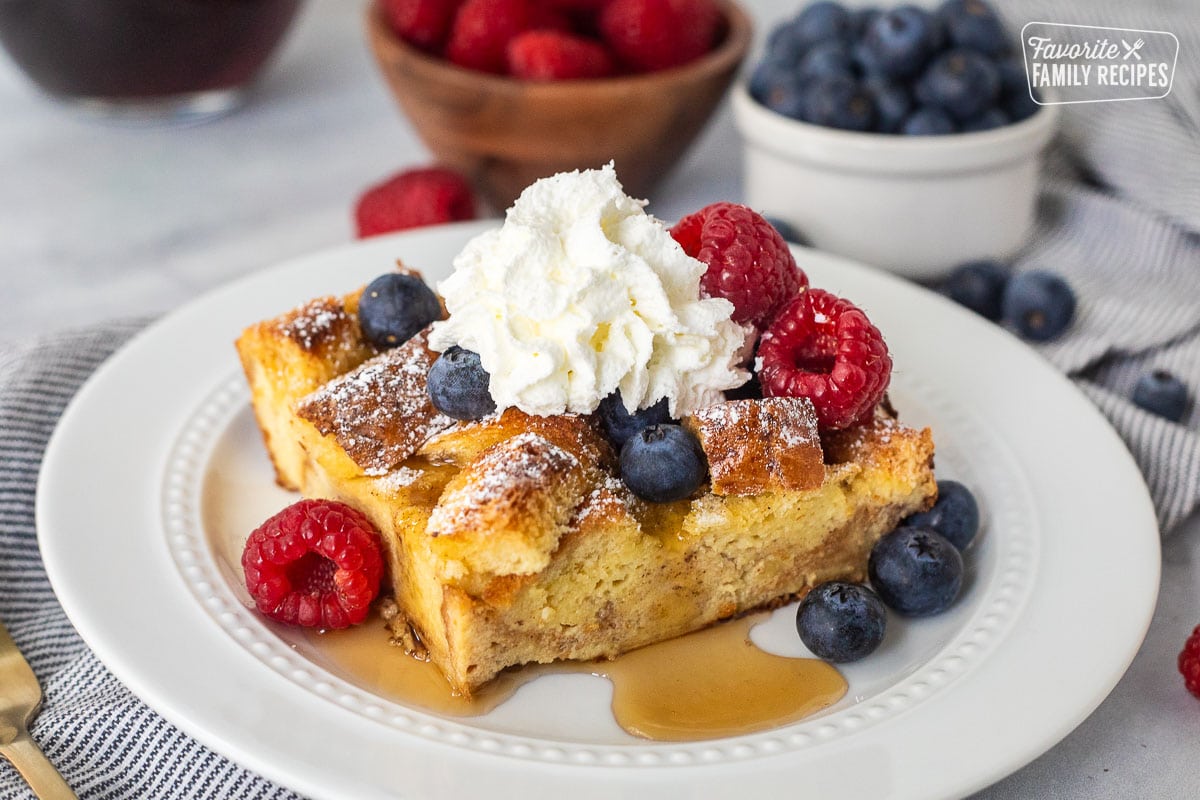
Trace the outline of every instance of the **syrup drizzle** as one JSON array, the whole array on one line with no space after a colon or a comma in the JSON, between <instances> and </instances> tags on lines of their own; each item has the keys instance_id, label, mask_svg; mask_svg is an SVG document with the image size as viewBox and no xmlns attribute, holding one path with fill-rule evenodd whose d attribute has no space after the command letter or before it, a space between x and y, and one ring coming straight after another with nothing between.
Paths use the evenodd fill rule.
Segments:
<instances>
[{"instance_id":1,"label":"syrup drizzle","mask_svg":"<svg viewBox=\"0 0 1200 800\"><path fill-rule=\"evenodd\" d=\"M612 710L617 723L629 734L656 741L695 741L758 732L795 722L837 702L847 691L847 683L834 668L822 661L773 655L752 644L748 633L763 618L762 614L719 624L701 631L626 653L611 661L533 665L507 671L470 699L455 694L436 666L413 658L388 643L377 617L349 630L305 634L325 665L352 682L386 699L446 716L465 717L484 715L511 697L523 685L541 675L557 673L590 673L613 682Z\"/></svg>"}]
</instances>

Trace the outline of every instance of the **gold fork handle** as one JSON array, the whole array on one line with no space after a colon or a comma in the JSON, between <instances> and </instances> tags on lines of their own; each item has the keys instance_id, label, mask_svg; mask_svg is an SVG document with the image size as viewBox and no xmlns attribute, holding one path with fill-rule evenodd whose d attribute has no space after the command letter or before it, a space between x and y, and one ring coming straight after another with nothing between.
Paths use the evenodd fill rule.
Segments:
<instances>
[{"instance_id":1,"label":"gold fork handle","mask_svg":"<svg viewBox=\"0 0 1200 800\"><path fill-rule=\"evenodd\" d=\"M75 794L57 770L26 731L20 730L13 741L0 747L0 754L9 760L26 781L40 800L78 800Z\"/></svg>"}]
</instances>

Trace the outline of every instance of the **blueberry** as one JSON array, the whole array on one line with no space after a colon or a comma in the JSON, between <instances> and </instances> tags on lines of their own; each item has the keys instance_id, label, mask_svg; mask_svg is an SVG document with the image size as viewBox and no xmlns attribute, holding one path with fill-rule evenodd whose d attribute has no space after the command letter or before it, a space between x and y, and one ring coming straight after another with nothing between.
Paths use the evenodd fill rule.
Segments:
<instances>
[{"instance_id":1,"label":"blueberry","mask_svg":"<svg viewBox=\"0 0 1200 800\"><path fill-rule=\"evenodd\" d=\"M882 13L881 9L869 6L850 10L850 16L851 22L850 26L853 36L861 38L865 33L874 19Z\"/></svg>"},{"instance_id":2,"label":"blueberry","mask_svg":"<svg viewBox=\"0 0 1200 800\"><path fill-rule=\"evenodd\" d=\"M951 605L961 590L963 574L963 559L957 548L935 531L925 528L901 526L881 538L873 548L868 561L868 572L872 586L884 603L901 614L912 616L926 616L939 613Z\"/></svg>"},{"instance_id":3,"label":"blueberry","mask_svg":"<svg viewBox=\"0 0 1200 800\"><path fill-rule=\"evenodd\" d=\"M1022 337L1037 341L1046 341L1054 338L1067 329L1073 318L1077 301L1069 285L1058 275L1042 270L1034 270L1017 275L1010 280L1005 290L1003 301L1003 319L1015 328Z\"/></svg>"},{"instance_id":4,"label":"blueberry","mask_svg":"<svg viewBox=\"0 0 1200 800\"><path fill-rule=\"evenodd\" d=\"M809 4L791 23L796 29L795 36L807 46L811 46L821 42L836 40L848 41L853 38L854 32L853 20L850 13L838 3L826 0Z\"/></svg>"},{"instance_id":5,"label":"blueberry","mask_svg":"<svg viewBox=\"0 0 1200 800\"><path fill-rule=\"evenodd\" d=\"M757 64L750 75L748 86L750 94L762 104L767 105L769 94L774 87L780 83L796 81L795 65L786 63L773 58L767 57Z\"/></svg>"},{"instance_id":6,"label":"blueberry","mask_svg":"<svg viewBox=\"0 0 1200 800\"><path fill-rule=\"evenodd\" d=\"M748 89L751 96L763 105L767 105L767 97L774 84L785 74L790 74L790 68L768 57L759 62L750 74L748 85Z\"/></svg>"},{"instance_id":7,"label":"blueberry","mask_svg":"<svg viewBox=\"0 0 1200 800\"><path fill-rule=\"evenodd\" d=\"M957 126L953 119L941 109L929 107L922 107L913 112L905 119L900 128L900 133L907 135L943 135L957 132Z\"/></svg>"},{"instance_id":8,"label":"blueberry","mask_svg":"<svg viewBox=\"0 0 1200 800\"><path fill-rule=\"evenodd\" d=\"M851 50L840 41L831 41L817 44L811 47L797 65L797 75L804 80L815 78L834 76L843 76L851 78L855 77L855 67Z\"/></svg>"},{"instance_id":9,"label":"blueberry","mask_svg":"<svg viewBox=\"0 0 1200 800\"><path fill-rule=\"evenodd\" d=\"M851 50L858 72L867 77L875 77L888 80L892 80L891 76L888 76L880 65L872 50L865 45L860 39L851 45Z\"/></svg>"},{"instance_id":10,"label":"blueberry","mask_svg":"<svg viewBox=\"0 0 1200 800\"><path fill-rule=\"evenodd\" d=\"M989 59L973 51L957 49L948 51L934 60L917 81L915 91L917 99L921 104L941 108L960 122L973 118L995 104L1000 95L1000 75L997 66Z\"/></svg>"},{"instance_id":11,"label":"blueberry","mask_svg":"<svg viewBox=\"0 0 1200 800\"><path fill-rule=\"evenodd\" d=\"M971 543L977 534L980 526L980 516L977 501L969 489L961 483L951 480L941 480L937 482L938 497L934 506L928 511L911 515L902 522L904 526L932 529L961 551Z\"/></svg>"},{"instance_id":12,"label":"blueberry","mask_svg":"<svg viewBox=\"0 0 1200 800\"><path fill-rule=\"evenodd\" d=\"M897 133L912 109L912 97L906 86L875 75L864 80L864 86L873 98L876 110L876 130L885 133Z\"/></svg>"},{"instance_id":13,"label":"blueberry","mask_svg":"<svg viewBox=\"0 0 1200 800\"><path fill-rule=\"evenodd\" d=\"M997 321L1001 318L1003 293L1009 279L1009 270L998 262L990 260L981 260L962 264L954 268L945 280L940 288L941 293L958 303L993 321Z\"/></svg>"},{"instance_id":14,"label":"blueberry","mask_svg":"<svg viewBox=\"0 0 1200 800\"><path fill-rule=\"evenodd\" d=\"M939 24L934 16L922 9L909 5L904 5L884 12L873 18L862 39L862 59L882 73L892 78L906 78L918 74L936 51L940 39Z\"/></svg>"},{"instance_id":15,"label":"blueberry","mask_svg":"<svg viewBox=\"0 0 1200 800\"><path fill-rule=\"evenodd\" d=\"M802 37L800 29L793 22L783 24L775 28L768 38L766 50L767 58L789 66L795 66L803 55L808 46Z\"/></svg>"},{"instance_id":16,"label":"blueberry","mask_svg":"<svg viewBox=\"0 0 1200 800\"><path fill-rule=\"evenodd\" d=\"M751 94L761 103L771 110L793 119L802 118L805 92L805 84L794 69L782 66L774 62L763 62L755 70L751 77L750 88Z\"/></svg>"},{"instance_id":17,"label":"blueberry","mask_svg":"<svg viewBox=\"0 0 1200 800\"><path fill-rule=\"evenodd\" d=\"M1135 386L1132 396L1133 402L1143 409L1173 422L1182 421L1189 404L1189 393L1187 385L1168 371L1161 369L1156 369L1141 376Z\"/></svg>"},{"instance_id":18,"label":"blueberry","mask_svg":"<svg viewBox=\"0 0 1200 800\"><path fill-rule=\"evenodd\" d=\"M646 501L660 503L687 498L703 484L707 474L706 460L698 440L689 432L676 424L659 424L644 428L627 440L620 453L619 461L621 476L627 487L636 495Z\"/></svg>"},{"instance_id":19,"label":"blueberry","mask_svg":"<svg viewBox=\"0 0 1200 800\"><path fill-rule=\"evenodd\" d=\"M1024 65L1019 61L1007 60L997 64L1001 80L1001 106L1014 123L1032 116L1040 107L1032 95Z\"/></svg>"},{"instance_id":20,"label":"blueberry","mask_svg":"<svg viewBox=\"0 0 1200 800\"><path fill-rule=\"evenodd\" d=\"M434 406L448 416L461 420L471 420L478 419L494 411L496 405L489 392L489 375L483 368L478 354L453 345L442 353L429 370L427 381L427 391Z\"/></svg>"},{"instance_id":21,"label":"blueberry","mask_svg":"<svg viewBox=\"0 0 1200 800\"><path fill-rule=\"evenodd\" d=\"M803 120L814 124L847 130L868 131L874 126L875 112L873 99L863 86L853 79L842 75L815 79L806 84L803 93Z\"/></svg>"},{"instance_id":22,"label":"blueberry","mask_svg":"<svg viewBox=\"0 0 1200 800\"><path fill-rule=\"evenodd\" d=\"M794 226L786 221L770 215L764 217L773 226L785 241L805 245L809 244L807 238Z\"/></svg>"},{"instance_id":23,"label":"blueberry","mask_svg":"<svg viewBox=\"0 0 1200 800\"><path fill-rule=\"evenodd\" d=\"M990 56L1004 55L1010 48L1010 42L1002 22L988 4L982 0L947 0L936 12L944 27L946 34L953 46L971 49Z\"/></svg>"},{"instance_id":24,"label":"blueberry","mask_svg":"<svg viewBox=\"0 0 1200 800\"><path fill-rule=\"evenodd\" d=\"M865 586L846 582L834 581L818 585L807 594L797 609L796 626L801 639L811 652L819 658L836 663L846 663L856 661L872 653L883 640L886 626L886 608L877 595Z\"/></svg>"},{"instance_id":25,"label":"blueberry","mask_svg":"<svg viewBox=\"0 0 1200 800\"><path fill-rule=\"evenodd\" d=\"M668 401L664 398L649 407L630 414L626 409L618 391L602 399L596 412L600 425L616 448L620 449L629 438L644 428L652 425L670 422L671 418L668 409Z\"/></svg>"},{"instance_id":26,"label":"blueberry","mask_svg":"<svg viewBox=\"0 0 1200 800\"><path fill-rule=\"evenodd\" d=\"M995 129L1009 124L1010 118L1004 111L998 108L989 108L978 115L962 123L961 132L977 132Z\"/></svg>"},{"instance_id":27,"label":"blueberry","mask_svg":"<svg viewBox=\"0 0 1200 800\"><path fill-rule=\"evenodd\" d=\"M414 276L395 272L381 275L368 284L361 296L358 307L360 325L365 336L375 346L385 349L399 346L433 322L441 317L442 308L436 295L421 279Z\"/></svg>"}]
</instances>

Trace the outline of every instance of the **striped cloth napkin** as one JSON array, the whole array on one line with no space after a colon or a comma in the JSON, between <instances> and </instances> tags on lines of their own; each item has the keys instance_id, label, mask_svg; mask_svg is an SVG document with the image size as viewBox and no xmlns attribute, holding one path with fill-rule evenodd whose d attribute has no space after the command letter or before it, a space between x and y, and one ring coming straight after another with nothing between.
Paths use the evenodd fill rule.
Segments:
<instances>
[{"instance_id":1,"label":"striped cloth napkin","mask_svg":"<svg viewBox=\"0 0 1200 800\"><path fill-rule=\"evenodd\" d=\"M142 320L113 323L82 331L57 334L14 344L0 344L0 588L0 616L43 685L45 705L30 731L81 798L128 800L157 798L282 800L297 796L215 754L176 729L133 695L102 665L75 632L58 604L48 581L35 540L34 514L35 488L42 454L59 416L80 385L102 361L146 323ZM13 768L0 758L0 800L26 800L33 796Z\"/></svg>"},{"instance_id":2,"label":"striped cloth napkin","mask_svg":"<svg viewBox=\"0 0 1200 800\"><path fill-rule=\"evenodd\" d=\"M1140 4L1114 0L1013 0L995 5L1013 31L1032 21L1137 29L1168 30L1180 39L1179 57L1172 91L1161 100L1063 105L1063 131L1047 155L1037 229L1014 269L1049 269L1065 276L1081 298L1077 318L1067 336L1040 348L1045 356L1078 384L1118 429L1147 479L1162 531L1169 534L1200 502L1200 198L1200 17L1191 3ZM1166 369L1190 384L1194 403L1182 425L1167 422L1134 406L1128 399L1139 376L1154 368Z\"/></svg>"},{"instance_id":3,"label":"striped cloth napkin","mask_svg":"<svg viewBox=\"0 0 1200 800\"><path fill-rule=\"evenodd\" d=\"M1181 39L1181 58L1173 92L1165 100L1068 107L1063 138L1048 158L1038 229L1015 269L1047 268L1067 276L1080 297L1079 315L1067 336L1040 349L1112 420L1144 472L1164 534L1200 505L1200 412L1195 404L1183 424L1169 423L1136 408L1127 398L1137 377L1150 368L1165 367L1200 388L1200 92L1195 81L1200 50L1200 19L1181 4L1173 15L1160 7L1151 20L1137 4L1011 2L1003 7L1015 29L1030 19L1125 27L1167 27ZM32 732L82 798L292 798L296 795L244 770L188 738L139 701L104 668L74 632L48 584L35 542L34 503L38 467L46 442L67 401L97 365L145 324L132 320L0 346L0 587L0 614L43 684L47 700ZM31 797L13 769L0 760L0 800Z\"/></svg>"}]
</instances>

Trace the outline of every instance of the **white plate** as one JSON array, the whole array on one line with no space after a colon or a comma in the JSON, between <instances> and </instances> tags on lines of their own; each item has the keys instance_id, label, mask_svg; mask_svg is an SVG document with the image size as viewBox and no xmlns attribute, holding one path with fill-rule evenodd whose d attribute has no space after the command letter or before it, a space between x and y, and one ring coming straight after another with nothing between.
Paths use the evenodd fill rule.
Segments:
<instances>
[{"instance_id":1,"label":"white plate","mask_svg":"<svg viewBox=\"0 0 1200 800\"><path fill-rule=\"evenodd\" d=\"M767 733L696 744L654 744L629 738L612 722L605 680L583 675L541 677L485 718L443 719L384 700L332 673L288 634L250 612L234 566L242 536L293 497L275 487L248 406L232 342L244 326L318 295L341 293L389 269L397 256L437 280L478 223L373 239L266 270L200 298L149 328L103 366L74 399L46 450L37 503L39 541L53 587L77 630L119 679L172 722L213 749L282 784L318 798L455 797L482 792L493 798L608 798L654 791L657 798L846 797L936 798L958 796L983 787L1030 761L1068 733L1098 705L1125 671L1147 629L1157 594L1160 540L1142 477L1112 429L1071 385L1018 340L943 299L893 277L810 251L798 254L814 285L837 291L862 306L886 335L896 362L893 396L905 420L934 426L940 477L955 477L975 488L987 521L971 557L966 593L952 611L920 622L894 618L881 651L844 671L851 688L845 700L814 718ZM772 651L804 654L786 608L755 630L755 639Z\"/></svg>"}]
</instances>

